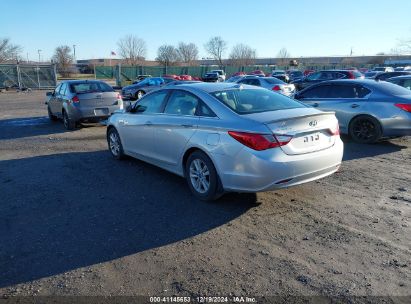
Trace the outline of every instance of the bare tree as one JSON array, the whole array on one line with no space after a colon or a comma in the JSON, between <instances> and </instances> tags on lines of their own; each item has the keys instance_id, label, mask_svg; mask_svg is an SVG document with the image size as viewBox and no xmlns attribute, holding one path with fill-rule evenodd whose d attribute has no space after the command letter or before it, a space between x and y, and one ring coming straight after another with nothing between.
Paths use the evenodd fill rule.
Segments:
<instances>
[{"instance_id":1,"label":"bare tree","mask_svg":"<svg viewBox=\"0 0 411 304\"><path fill-rule=\"evenodd\" d=\"M66 45L62 45L57 47L52 58L53 62L55 62L57 65L58 72L64 77L69 77L70 75L73 70L73 57L71 53L71 49L70 47Z\"/></svg>"},{"instance_id":2,"label":"bare tree","mask_svg":"<svg viewBox=\"0 0 411 304\"><path fill-rule=\"evenodd\" d=\"M174 46L170 45L163 45L158 48L156 60L160 62L162 64L167 66L172 65L174 65L180 58L179 59L179 54L177 50Z\"/></svg>"},{"instance_id":3,"label":"bare tree","mask_svg":"<svg viewBox=\"0 0 411 304\"><path fill-rule=\"evenodd\" d=\"M132 35L127 35L119 40L117 44L118 48L118 52L120 56L124 59L125 63L129 65L140 65L144 61L147 52L147 48L146 43L144 40Z\"/></svg>"},{"instance_id":4,"label":"bare tree","mask_svg":"<svg viewBox=\"0 0 411 304\"><path fill-rule=\"evenodd\" d=\"M177 49L178 52L181 60L185 63L189 65L192 65L194 61L198 60L198 55L199 51L197 46L193 43L188 43L180 42Z\"/></svg>"},{"instance_id":5,"label":"bare tree","mask_svg":"<svg viewBox=\"0 0 411 304\"><path fill-rule=\"evenodd\" d=\"M223 63L222 58L224 53L227 48L227 42L222 39L221 37L217 36L216 37L212 37L204 46L205 50L216 60L217 60L220 66L223 66Z\"/></svg>"},{"instance_id":6,"label":"bare tree","mask_svg":"<svg viewBox=\"0 0 411 304\"><path fill-rule=\"evenodd\" d=\"M281 65L285 65L288 64L288 60L290 57L291 56L287 49L284 47L282 48L281 48L277 55L277 57L279 60L279 62L277 62Z\"/></svg>"},{"instance_id":7,"label":"bare tree","mask_svg":"<svg viewBox=\"0 0 411 304\"><path fill-rule=\"evenodd\" d=\"M233 65L242 66L246 66L251 65L255 63L256 54L256 50L251 48L250 46L241 43L234 46L229 56L231 64Z\"/></svg>"},{"instance_id":8,"label":"bare tree","mask_svg":"<svg viewBox=\"0 0 411 304\"><path fill-rule=\"evenodd\" d=\"M22 48L18 45L11 44L9 38L0 38L0 62L4 62L14 60L18 60L19 57L22 50Z\"/></svg>"}]
</instances>

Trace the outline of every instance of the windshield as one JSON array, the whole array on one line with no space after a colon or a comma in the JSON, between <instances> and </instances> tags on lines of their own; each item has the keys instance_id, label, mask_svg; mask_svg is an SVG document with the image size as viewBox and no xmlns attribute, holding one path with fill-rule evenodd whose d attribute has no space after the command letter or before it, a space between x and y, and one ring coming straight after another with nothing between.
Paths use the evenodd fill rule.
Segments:
<instances>
[{"instance_id":1,"label":"windshield","mask_svg":"<svg viewBox=\"0 0 411 304\"><path fill-rule=\"evenodd\" d=\"M254 89L228 89L230 90L219 91L211 93L210 94L215 97L221 102L240 115L264 112L307 107L302 104L292 99L271 91L262 89L258 90Z\"/></svg>"}]
</instances>

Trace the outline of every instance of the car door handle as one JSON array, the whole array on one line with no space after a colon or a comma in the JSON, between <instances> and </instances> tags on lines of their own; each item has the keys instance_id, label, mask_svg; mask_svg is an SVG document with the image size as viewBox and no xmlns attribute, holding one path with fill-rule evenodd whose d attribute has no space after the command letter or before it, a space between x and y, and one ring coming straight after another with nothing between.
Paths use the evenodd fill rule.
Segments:
<instances>
[{"instance_id":1,"label":"car door handle","mask_svg":"<svg viewBox=\"0 0 411 304\"><path fill-rule=\"evenodd\" d=\"M352 104L351 107L352 108L356 108L360 106L361 105L356 104Z\"/></svg>"},{"instance_id":2,"label":"car door handle","mask_svg":"<svg viewBox=\"0 0 411 304\"><path fill-rule=\"evenodd\" d=\"M320 105L317 103L312 104L313 107L318 107Z\"/></svg>"},{"instance_id":3,"label":"car door handle","mask_svg":"<svg viewBox=\"0 0 411 304\"><path fill-rule=\"evenodd\" d=\"M192 128L193 126L194 125L186 124L182 124L182 127L187 128Z\"/></svg>"},{"instance_id":4,"label":"car door handle","mask_svg":"<svg viewBox=\"0 0 411 304\"><path fill-rule=\"evenodd\" d=\"M118 122L119 124L128 125L128 121L126 120L120 119Z\"/></svg>"}]
</instances>

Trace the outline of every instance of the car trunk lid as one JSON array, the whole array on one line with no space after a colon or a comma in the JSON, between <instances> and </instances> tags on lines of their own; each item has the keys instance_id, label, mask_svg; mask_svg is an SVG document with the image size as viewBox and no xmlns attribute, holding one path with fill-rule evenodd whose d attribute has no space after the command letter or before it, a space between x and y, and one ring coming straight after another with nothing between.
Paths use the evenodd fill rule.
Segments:
<instances>
[{"instance_id":1,"label":"car trunk lid","mask_svg":"<svg viewBox=\"0 0 411 304\"><path fill-rule=\"evenodd\" d=\"M281 110L273 112L256 113L247 115L247 117L265 124L277 138L283 136L291 137L291 140L286 144L280 147L287 155L295 155L315 152L329 148L334 145L336 137L338 134L338 122L333 112L323 112L310 108L298 108L294 109Z\"/></svg>"}]
</instances>

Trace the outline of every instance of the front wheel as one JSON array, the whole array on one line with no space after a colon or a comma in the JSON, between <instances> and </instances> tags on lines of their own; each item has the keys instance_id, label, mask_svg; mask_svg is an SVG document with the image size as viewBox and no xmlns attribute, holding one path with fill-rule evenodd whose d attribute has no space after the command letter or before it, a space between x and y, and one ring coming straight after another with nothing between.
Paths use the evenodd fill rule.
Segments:
<instances>
[{"instance_id":1,"label":"front wheel","mask_svg":"<svg viewBox=\"0 0 411 304\"><path fill-rule=\"evenodd\" d=\"M189 187L191 191L195 196L201 200L207 201L214 200L218 199L222 194L222 189L218 175L214 166L210 158L204 153L200 151L194 151L188 158L185 167L185 173L187 182Z\"/></svg>"},{"instance_id":2,"label":"front wheel","mask_svg":"<svg viewBox=\"0 0 411 304\"><path fill-rule=\"evenodd\" d=\"M123 159L125 155L123 149L119 134L117 130L113 128L111 128L108 132L107 136L108 146L111 153L114 158L119 160Z\"/></svg>"},{"instance_id":3,"label":"front wheel","mask_svg":"<svg viewBox=\"0 0 411 304\"><path fill-rule=\"evenodd\" d=\"M352 120L349 126L349 134L354 141L358 143L366 144L370 143L374 143L380 139L382 135L382 130L379 122L374 117L362 115L357 117Z\"/></svg>"}]
</instances>

